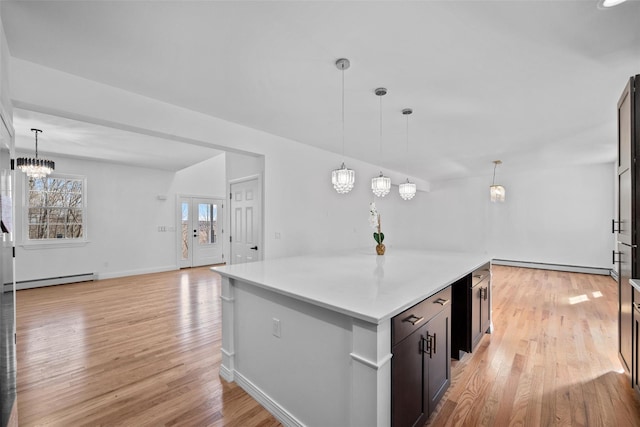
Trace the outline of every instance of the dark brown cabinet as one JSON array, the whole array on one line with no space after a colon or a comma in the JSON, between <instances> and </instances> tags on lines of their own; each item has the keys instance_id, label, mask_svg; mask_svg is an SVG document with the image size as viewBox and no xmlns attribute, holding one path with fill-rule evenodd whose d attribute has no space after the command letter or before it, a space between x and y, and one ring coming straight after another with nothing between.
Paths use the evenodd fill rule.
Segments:
<instances>
[{"instance_id":1,"label":"dark brown cabinet","mask_svg":"<svg viewBox=\"0 0 640 427\"><path fill-rule=\"evenodd\" d=\"M452 285L453 297L453 306L452 311L453 321L452 328L453 332L452 341L452 355L455 359L460 357L460 352L472 352L486 332L490 331L491 321L491 275L490 264L488 263L474 271L471 275L464 277Z\"/></svg>"},{"instance_id":2,"label":"dark brown cabinet","mask_svg":"<svg viewBox=\"0 0 640 427\"><path fill-rule=\"evenodd\" d=\"M640 290L634 288L633 305L632 321L633 325L632 332L632 359L633 363L632 374L632 386L640 393Z\"/></svg>"},{"instance_id":3,"label":"dark brown cabinet","mask_svg":"<svg viewBox=\"0 0 640 427\"><path fill-rule=\"evenodd\" d=\"M391 361L392 375L391 387L392 403L392 425L396 427L420 425L424 423L450 385L451 380L450 376L451 356L450 350L451 330L451 288L449 287L400 314L392 319L392 357Z\"/></svg>"},{"instance_id":4,"label":"dark brown cabinet","mask_svg":"<svg viewBox=\"0 0 640 427\"><path fill-rule=\"evenodd\" d=\"M619 300L618 321L618 351L623 367L635 378L638 364L634 357L634 331L633 288L629 283L629 279L639 277L640 271L637 254L638 237L637 232L640 216L640 168L637 163L637 157L640 152L640 90L640 75L630 78L622 93L617 105L618 113L618 166L617 170L618 180L617 209L618 217L613 221L612 230L616 235L617 246L613 254L613 263L617 264Z\"/></svg>"}]
</instances>

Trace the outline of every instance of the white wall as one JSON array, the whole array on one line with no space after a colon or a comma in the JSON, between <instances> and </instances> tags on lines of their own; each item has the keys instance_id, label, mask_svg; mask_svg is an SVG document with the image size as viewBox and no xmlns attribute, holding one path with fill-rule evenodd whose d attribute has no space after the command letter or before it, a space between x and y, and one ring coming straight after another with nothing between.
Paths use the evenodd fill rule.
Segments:
<instances>
[{"instance_id":1,"label":"white wall","mask_svg":"<svg viewBox=\"0 0 640 427\"><path fill-rule=\"evenodd\" d=\"M611 268L611 252L613 245L610 227L613 216L614 185L611 172L612 164L602 164L506 173L501 171L499 182L506 187L506 203L490 203L489 198L490 176L433 184L431 193L418 201L419 207L413 220L421 225L415 229L416 241L409 244L427 248L443 248L455 250L469 250L485 252L495 258L519 261L602 268Z\"/></svg>"},{"instance_id":2,"label":"white wall","mask_svg":"<svg viewBox=\"0 0 640 427\"><path fill-rule=\"evenodd\" d=\"M174 269L176 264L175 233L158 232L158 226L175 224L175 205L170 198L158 201L157 194L167 194L173 180L173 172L58 157L51 157L56 163L56 171L60 173L85 176L87 180L87 230L88 244L77 247L53 248L29 248L22 245L22 234L25 174L16 171L16 224L19 232L17 241L16 266L17 281L30 280L86 273L98 273L101 278Z\"/></svg>"},{"instance_id":3,"label":"white wall","mask_svg":"<svg viewBox=\"0 0 640 427\"><path fill-rule=\"evenodd\" d=\"M171 191L177 194L188 196L198 196L220 198L225 198L226 190L225 184L226 180L226 156L224 153L209 159L204 160L192 166L176 172Z\"/></svg>"},{"instance_id":4,"label":"white wall","mask_svg":"<svg viewBox=\"0 0 640 427\"><path fill-rule=\"evenodd\" d=\"M60 173L85 176L87 180L87 229L88 243L82 246L45 248L24 246L19 237L16 260L17 281L22 281L89 273L97 273L100 278L105 278L177 269L177 216L176 194L224 197L225 189L225 159L223 154L175 173L168 171L60 157L51 157L56 163L56 171ZM17 172L16 204L18 235L22 236L24 192L23 188L25 177L21 172ZM168 231L158 232L158 226L165 226ZM165 200L160 200L159 195L166 196Z\"/></svg>"},{"instance_id":5,"label":"white wall","mask_svg":"<svg viewBox=\"0 0 640 427\"><path fill-rule=\"evenodd\" d=\"M16 59L12 59L12 89L14 105L35 110L170 138L183 142L196 141L234 152L254 153L261 157L249 157L250 166L234 166L234 161L227 160L227 177L237 177L259 169L264 160L264 243L267 259L312 252L341 250L357 247L375 247L367 220L369 203L372 199L368 181L380 171L378 167L199 113ZM406 202L399 199L395 185L392 195L378 202L387 244L391 250L396 246L489 251L497 257L525 261L601 267L609 267L611 236L606 234L612 217L613 184L609 165L594 165L553 171L533 171L500 175L507 190L508 202L503 205L490 205L487 194L490 176L446 183L435 187L431 193L419 192L414 201ZM343 160L356 171L356 188L347 195L336 194L330 183L330 174ZM418 188L423 190L429 184L419 181Z\"/></svg>"}]
</instances>

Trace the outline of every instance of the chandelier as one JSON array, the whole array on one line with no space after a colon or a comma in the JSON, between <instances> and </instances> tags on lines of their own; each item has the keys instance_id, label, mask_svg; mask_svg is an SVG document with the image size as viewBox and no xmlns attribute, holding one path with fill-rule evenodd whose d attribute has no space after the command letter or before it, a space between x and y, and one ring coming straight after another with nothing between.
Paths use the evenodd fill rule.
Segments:
<instances>
[{"instance_id":1,"label":"chandelier","mask_svg":"<svg viewBox=\"0 0 640 427\"><path fill-rule=\"evenodd\" d=\"M411 200L415 196L416 192L416 184L409 181L408 177L405 182L399 185L399 194L403 200ZM409 115L412 114L412 109L408 108L402 109L402 114L406 116L406 136L407 140L406 144L407 166L406 164L407 174L408 174L409 148Z\"/></svg>"},{"instance_id":2,"label":"chandelier","mask_svg":"<svg viewBox=\"0 0 640 427\"><path fill-rule=\"evenodd\" d=\"M506 193L505 188L501 185L495 185L495 175L497 166L503 162L500 160L493 161L494 165L493 179L492 184L490 187L490 194L491 202L504 202Z\"/></svg>"},{"instance_id":3,"label":"chandelier","mask_svg":"<svg viewBox=\"0 0 640 427\"><path fill-rule=\"evenodd\" d=\"M347 169L343 161L340 168L332 171L332 183L335 190L340 194L344 194L349 192L353 189L355 181L355 170ZM350 67L350 61L344 57L336 61L336 67L342 71L342 154L344 158L345 137L344 102L344 71Z\"/></svg>"},{"instance_id":4,"label":"chandelier","mask_svg":"<svg viewBox=\"0 0 640 427\"><path fill-rule=\"evenodd\" d=\"M383 197L387 195L390 191L391 185L391 181L389 177L384 176L381 171L379 177L374 177L371 182L371 187L373 192L375 196L379 197ZM382 96L386 95L388 89L384 88L375 88L375 93L380 99L380 160L382 160Z\"/></svg>"},{"instance_id":5,"label":"chandelier","mask_svg":"<svg viewBox=\"0 0 640 427\"><path fill-rule=\"evenodd\" d=\"M55 165L54 161L43 159L38 157L38 134L43 131L32 127L31 131L35 132L35 158L21 157L17 159L17 165L20 170L27 174L27 176L34 178L41 178L51 173L55 169Z\"/></svg>"}]
</instances>

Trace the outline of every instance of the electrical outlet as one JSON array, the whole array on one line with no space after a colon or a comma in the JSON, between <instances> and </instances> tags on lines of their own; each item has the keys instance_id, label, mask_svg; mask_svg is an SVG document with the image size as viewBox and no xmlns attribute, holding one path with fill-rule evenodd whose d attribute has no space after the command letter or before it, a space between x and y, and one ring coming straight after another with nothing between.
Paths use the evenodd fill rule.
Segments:
<instances>
[{"instance_id":1,"label":"electrical outlet","mask_svg":"<svg viewBox=\"0 0 640 427\"><path fill-rule=\"evenodd\" d=\"M281 235L280 232L275 232L275 239L277 240L281 239Z\"/></svg>"},{"instance_id":2,"label":"electrical outlet","mask_svg":"<svg viewBox=\"0 0 640 427\"><path fill-rule=\"evenodd\" d=\"M272 333L275 337L280 338L281 336L281 323L279 319L275 318L273 318L272 321Z\"/></svg>"}]
</instances>

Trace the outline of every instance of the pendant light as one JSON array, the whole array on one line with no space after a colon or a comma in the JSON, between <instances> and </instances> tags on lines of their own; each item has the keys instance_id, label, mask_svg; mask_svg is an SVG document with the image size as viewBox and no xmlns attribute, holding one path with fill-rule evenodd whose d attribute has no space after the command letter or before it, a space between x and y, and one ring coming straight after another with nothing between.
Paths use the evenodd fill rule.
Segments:
<instances>
[{"instance_id":1,"label":"pendant light","mask_svg":"<svg viewBox=\"0 0 640 427\"><path fill-rule=\"evenodd\" d=\"M408 177L405 182L399 185L399 194L403 200L411 200L415 196L416 192L416 184L409 181ZM409 151L409 117L412 113L412 109L408 108L402 109L402 114L406 116L406 153L407 159L406 170L408 175Z\"/></svg>"},{"instance_id":2,"label":"pendant light","mask_svg":"<svg viewBox=\"0 0 640 427\"><path fill-rule=\"evenodd\" d=\"M383 197L387 195L390 191L391 185L391 181L389 177L384 176L381 171L379 177L374 177L371 182L371 187L374 194L378 197ZM375 88L375 93L380 99L380 162L382 159L382 96L386 95L388 89L384 88Z\"/></svg>"},{"instance_id":3,"label":"pendant light","mask_svg":"<svg viewBox=\"0 0 640 427\"><path fill-rule=\"evenodd\" d=\"M492 184L490 187L490 194L491 202L504 202L506 193L505 194L505 189L503 186L495 184L496 167L503 162L500 160L493 161L494 165L493 179Z\"/></svg>"},{"instance_id":4,"label":"pendant light","mask_svg":"<svg viewBox=\"0 0 640 427\"><path fill-rule=\"evenodd\" d=\"M55 165L54 161L43 159L38 157L38 134L43 131L32 127L31 131L35 132L35 158L30 158L22 157L17 159L17 165L20 170L27 174L27 176L34 178L41 178L51 173L55 169Z\"/></svg>"},{"instance_id":5,"label":"pendant light","mask_svg":"<svg viewBox=\"0 0 640 427\"><path fill-rule=\"evenodd\" d=\"M347 169L343 161L340 168L332 171L332 183L335 190L340 194L344 194L348 193L353 189L355 181L355 170ZM336 67L342 71L342 156L344 157L345 138L344 101L344 71L350 67L350 61L344 57L336 61Z\"/></svg>"}]
</instances>

